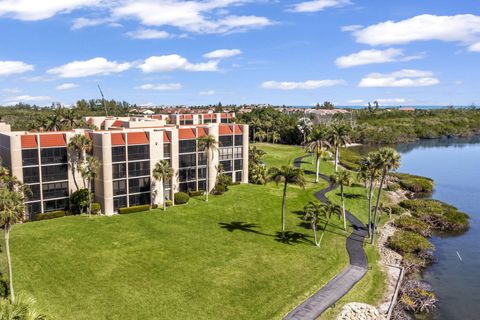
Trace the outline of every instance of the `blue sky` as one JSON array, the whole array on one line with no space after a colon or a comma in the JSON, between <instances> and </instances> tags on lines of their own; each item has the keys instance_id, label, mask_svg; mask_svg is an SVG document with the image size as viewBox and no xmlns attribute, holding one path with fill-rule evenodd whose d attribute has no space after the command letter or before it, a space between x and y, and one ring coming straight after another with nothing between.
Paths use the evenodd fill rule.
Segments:
<instances>
[{"instance_id":1,"label":"blue sky","mask_svg":"<svg viewBox=\"0 0 480 320\"><path fill-rule=\"evenodd\" d=\"M106 97L133 103L162 105L224 103L265 103L295 105L308 105L328 100L338 105L363 105L369 101L378 100L384 105L461 105L480 104L480 7L478 1L414 0L397 1L323 0L304 1L246 0L96 0L0 0L0 106L18 101L48 105L53 101L70 104L81 98L99 98L97 84L101 85Z\"/></svg>"}]
</instances>

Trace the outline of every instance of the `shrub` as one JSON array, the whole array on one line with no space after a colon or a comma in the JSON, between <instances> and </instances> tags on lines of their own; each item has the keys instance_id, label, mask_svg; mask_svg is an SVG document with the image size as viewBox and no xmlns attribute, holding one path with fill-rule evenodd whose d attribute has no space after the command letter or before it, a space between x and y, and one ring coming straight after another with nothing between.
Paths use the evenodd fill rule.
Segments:
<instances>
[{"instance_id":1,"label":"shrub","mask_svg":"<svg viewBox=\"0 0 480 320\"><path fill-rule=\"evenodd\" d=\"M166 200L165 202L165 206L168 207L174 206L173 205L173 201L171 200Z\"/></svg>"},{"instance_id":2,"label":"shrub","mask_svg":"<svg viewBox=\"0 0 480 320\"><path fill-rule=\"evenodd\" d=\"M189 198L190 198L188 194L183 192L178 192L174 194L174 198L175 204L185 204L189 202Z\"/></svg>"},{"instance_id":3,"label":"shrub","mask_svg":"<svg viewBox=\"0 0 480 320\"><path fill-rule=\"evenodd\" d=\"M398 230L388 239L387 243L390 248L396 251L401 254L418 254L423 252L428 251L433 249L433 245L425 238L419 234L411 231Z\"/></svg>"},{"instance_id":4,"label":"shrub","mask_svg":"<svg viewBox=\"0 0 480 320\"><path fill-rule=\"evenodd\" d=\"M397 183L391 183L387 185L386 190L389 191L396 191L400 189L400 185Z\"/></svg>"},{"instance_id":5,"label":"shrub","mask_svg":"<svg viewBox=\"0 0 480 320\"><path fill-rule=\"evenodd\" d=\"M412 216L404 215L403 215L394 220L393 225L404 230L411 231L419 234L425 237L427 237L431 236L431 227L426 223Z\"/></svg>"},{"instance_id":6,"label":"shrub","mask_svg":"<svg viewBox=\"0 0 480 320\"><path fill-rule=\"evenodd\" d=\"M226 187L224 188L227 190L228 190L228 186L232 185L232 178L230 175L222 174L217 177L217 185L220 184Z\"/></svg>"},{"instance_id":7,"label":"shrub","mask_svg":"<svg viewBox=\"0 0 480 320\"><path fill-rule=\"evenodd\" d=\"M138 212L146 211L150 210L150 205L139 205L137 206L133 206L125 208L122 208L118 209L119 214L126 214Z\"/></svg>"},{"instance_id":8,"label":"shrub","mask_svg":"<svg viewBox=\"0 0 480 320\"><path fill-rule=\"evenodd\" d=\"M198 190L200 191L189 191L188 193L189 197L195 197L202 196L204 192L205 191Z\"/></svg>"},{"instance_id":9,"label":"shrub","mask_svg":"<svg viewBox=\"0 0 480 320\"><path fill-rule=\"evenodd\" d=\"M397 215L399 215L405 212L406 210L402 207L398 205L394 205L390 208L392 209L392 214Z\"/></svg>"},{"instance_id":10,"label":"shrub","mask_svg":"<svg viewBox=\"0 0 480 320\"><path fill-rule=\"evenodd\" d=\"M7 279L6 281L0 273L0 298L7 298L9 294L9 289Z\"/></svg>"},{"instance_id":11,"label":"shrub","mask_svg":"<svg viewBox=\"0 0 480 320\"><path fill-rule=\"evenodd\" d=\"M432 193L434 186L434 181L430 178L413 175L400 173L396 173L392 175L397 178L398 178L398 182L399 186L408 191L416 193Z\"/></svg>"},{"instance_id":12,"label":"shrub","mask_svg":"<svg viewBox=\"0 0 480 320\"><path fill-rule=\"evenodd\" d=\"M96 215L100 213L101 211L101 207L100 203L92 203L91 208L91 214Z\"/></svg>"},{"instance_id":13,"label":"shrub","mask_svg":"<svg viewBox=\"0 0 480 320\"><path fill-rule=\"evenodd\" d=\"M458 232L467 230L469 226L469 215L459 211L455 207L437 200L429 199L414 199L412 200L404 200L399 205L411 211L411 214L431 226L433 230L444 231L456 231Z\"/></svg>"},{"instance_id":14,"label":"shrub","mask_svg":"<svg viewBox=\"0 0 480 320\"><path fill-rule=\"evenodd\" d=\"M223 195L227 190L226 186L222 184L217 184L214 189L212 193L215 195Z\"/></svg>"},{"instance_id":15,"label":"shrub","mask_svg":"<svg viewBox=\"0 0 480 320\"><path fill-rule=\"evenodd\" d=\"M52 219L62 217L66 215L66 212L62 210L58 210L60 211L53 211L45 213L38 214L35 216L35 220L37 221L44 220Z\"/></svg>"},{"instance_id":16,"label":"shrub","mask_svg":"<svg viewBox=\"0 0 480 320\"><path fill-rule=\"evenodd\" d=\"M79 214L86 211L87 207L89 204L89 193L88 189L81 189L72 193L70 197L70 203L72 204L71 209L72 214Z\"/></svg>"}]
</instances>

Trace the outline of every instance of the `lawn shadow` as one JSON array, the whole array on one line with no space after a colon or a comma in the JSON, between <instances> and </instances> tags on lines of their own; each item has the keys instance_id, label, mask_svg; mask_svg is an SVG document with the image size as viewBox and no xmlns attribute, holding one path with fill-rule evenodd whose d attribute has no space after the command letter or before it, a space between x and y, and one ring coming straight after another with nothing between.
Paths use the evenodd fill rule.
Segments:
<instances>
[{"instance_id":1,"label":"lawn shadow","mask_svg":"<svg viewBox=\"0 0 480 320\"><path fill-rule=\"evenodd\" d=\"M363 198L363 195L357 194L344 194L345 198L350 199L358 199Z\"/></svg>"},{"instance_id":2,"label":"lawn shadow","mask_svg":"<svg viewBox=\"0 0 480 320\"><path fill-rule=\"evenodd\" d=\"M310 238L310 237L302 233L289 231L285 231L284 233L280 232L277 232L275 236L275 241L290 245L302 243L307 244L314 244L314 242L308 238Z\"/></svg>"},{"instance_id":3,"label":"lawn shadow","mask_svg":"<svg viewBox=\"0 0 480 320\"><path fill-rule=\"evenodd\" d=\"M238 221L233 221L229 223L220 222L219 224L223 230L224 229L225 229L230 232L239 231L247 232L261 235L270 236L272 236L271 235L255 230L255 228L259 228L258 224L249 223Z\"/></svg>"}]
</instances>

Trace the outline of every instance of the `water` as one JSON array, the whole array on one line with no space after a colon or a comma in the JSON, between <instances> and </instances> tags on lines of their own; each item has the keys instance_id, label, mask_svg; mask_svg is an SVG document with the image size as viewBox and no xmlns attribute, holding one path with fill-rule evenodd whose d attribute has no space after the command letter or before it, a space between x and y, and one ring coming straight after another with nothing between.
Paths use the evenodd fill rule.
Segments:
<instances>
[{"instance_id":1,"label":"water","mask_svg":"<svg viewBox=\"0 0 480 320\"><path fill-rule=\"evenodd\" d=\"M462 235L451 236L436 236L431 239L436 248L435 256L438 261L424 272L424 279L431 284L440 301L434 315L434 319L445 320L461 320L480 319L480 136L466 139L438 139L398 145L397 149L402 155L402 164L399 171L431 177L435 180L436 186L433 198L452 204L470 215L470 230ZM458 259L457 250L463 260Z\"/></svg>"}]
</instances>

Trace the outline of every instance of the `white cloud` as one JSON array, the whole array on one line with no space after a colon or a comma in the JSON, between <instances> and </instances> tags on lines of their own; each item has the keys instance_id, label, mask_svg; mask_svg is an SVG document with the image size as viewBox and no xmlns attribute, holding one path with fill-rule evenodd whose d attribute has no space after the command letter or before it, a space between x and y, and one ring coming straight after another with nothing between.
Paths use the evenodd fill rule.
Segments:
<instances>
[{"instance_id":1,"label":"white cloud","mask_svg":"<svg viewBox=\"0 0 480 320\"><path fill-rule=\"evenodd\" d=\"M130 62L118 63L115 61L109 61L102 57L98 57L89 60L83 61L74 61L58 67L46 71L51 74L57 75L63 78L73 78L86 77L96 75L107 75L113 73L117 73L125 71L129 69L132 65Z\"/></svg>"},{"instance_id":2,"label":"white cloud","mask_svg":"<svg viewBox=\"0 0 480 320\"><path fill-rule=\"evenodd\" d=\"M433 72L429 71L416 70L412 69L404 69L399 71L388 74L376 73L372 73L363 78L359 83L359 87L421 87L432 86L437 85L440 81L436 78L434 76Z\"/></svg>"},{"instance_id":3,"label":"white cloud","mask_svg":"<svg viewBox=\"0 0 480 320\"><path fill-rule=\"evenodd\" d=\"M457 42L468 45L479 41L480 37L480 16L469 14L450 16L440 16L427 14L423 14L405 20L397 21L387 21L353 31L353 34L357 42L372 45L384 45L405 44L416 41L423 41L434 40L450 42Z\"/></svg>"},{"instance_id":4,"label":"white cloud","mask_svg":"<svg viewBox=\"0 0 480 320\"><path fill-rule=\"evenodd\" d=\"M21 20L28 20L33 21L47 19L52 17L57 14L70 12L76 9L87 7L99 6L104 1L100 0L51 0L47 1L29 0L0 0L0 16L6 16Z\"/></svg>"},{"instance_id":5,"label":"white cloud","mask_svg":"<svg viewBox=\"0 0 480 320\"><path fill-rule=\"evenodd\" d=\"M2 93L3 92L10 94L17 94L21 92L22 92L22 90L17 88L6 88L2 89Z\"/></svg>"},{"instance_id":6,"label":"white cloud","mask_svg":"<svg viewBox=\"0 0 480 320\"><path fill-rule=\"evenodd\" d=\"M348 26L343 26L341 27L341 31L346 32L350 32L358 30L363 28L363 25L346 25Z\"/></svg>"},{"instance_id":7,"label":"white cloud","mask_svg":"<svg viewBox=\"0 0 480 320\"><path fill-rule=\"evenodd\" d=\"M0 61L0 76L6 76L10 75L23 73L34 70L34 66L21 61Z\"/></svg>"},{"instance_id":8,"label":"white cloud","mask_svg":"<svg viewBox=\"0 0 480 320\"><path fill-rule=\"evenodd\" d=\"M80 17L73 20L72 29L75 30L87 27L92 27L112 22L112 19L108 18L89 19L89 18Z\"/></svg>"},{"instance_id":9,"label":"white cloud","mask_svg":"<svg viewBox=\"0 0 480 320\"><path fill-rule=\"evenodd\" d=\"M155 39L167 39L171 37L171 35L167 32L162 30L148 29L143 29L143 28L138 30L125 33L129 36L134 39L146 40Z\"/></svg>"},{"instance_id":10,"label":"white cloud","mask_svg":"<svg viewBox=\"0 0 480 320\"><path fill-rule=\"evenodd\" d=\"M236 56L242 54L242 51L238 49L220 49L208 53L202 56L209 59L219 59L231 57Z\"/></svg>"},{"instance_id":11,"label":"white cloud","mask_svg":"<svg viewBox=\"0 0 480 320\"><path fill-rule=\"evenodd\" d=\"M17 96L11 97L5 100L9 102L6 103L6 105L14 105L22 102L27 103L32 103L44 101L52 99L48 96L36 96L24 95L21 95Z\"/></svg>"},{"instance_id":12,"label":"white cloud","mask_svg":"<svg viewBox=\"0 0 480 320\"><path fill-rule=\"evenodd\" d=\"M410 56L405 56L402 49L389 48L385 50L363 50L359 52L337 58L335 62L338 67L342 68L346 68L363 65L383 63L401 61L408 61L422 58L422 55Z\"/></svg>"},{"instance_id":13,"label":"white cloud","mask_svg":"<svg viewBox=\"0 0 480 320\"><path fill-rule=\"evenodd\" d=\"M350 104L360 104L364 102L364 100L360 99L351 99L353 100L348 100L347 103Z\"/></svg>"},{"instance_id":14,"label":"white cloud","mask_svg":"<svg viewBox=\"0 0 480 320\"><path fill-rule=\"evenodd\" d=\"M203 71L218 71L218 61L210 61L203 63L194 64L189 62L186 58L184 58L176 54L171 55L157 56L152 56L146 59L139 67L144 73L163 72L169 72L177 70L192 71L198 72Z\"/></svg>"},{"instance_id":15,"label":"white cloud","mask_svg":"<svg viewBox=\"0 0 480 320\"><path fill-rule=\"evenodd\" d=\"M400 104L407 103L409 100L402 98L386 98L382 99L376 99L376 101L380 104L392 105L393 104Z\"/></svg>"},{"instance_id":16,"label":"white cloud","mask_svg":"<svg viewBox=\"0 0 480 320\"><path fill-rule=\"evenodd\" d=\"M469 47L469 50L475 52L480 52L480 42L478 42L473 44Z\"/></svg>"},{"instance_id":17,"label":"white cloud","mask_svg":"<svg viewBox=\"0 0 480 320\"><path fill-rule=\"evenodd\" d=\"M265 89L293 90L300 89L306 90L310 90L317 89L323 87L329 87L338 85L342 85L346 84L344 80L309 80L304 82L288 82L268 81L261 83L261 87Z\"/></svg>"},{"instance_id":18,"label":"white cloud","mask_svg":"<svg viewBox=\"0 0 480 320\"><path fill-rule=\"evenodd\" d=\"M65 83L60 85L55 88L57 90L67 90L71 89L79 87L77 86L79 85L72 83Z\"/></svg>"},{"instance_id":19,"label":"white cloud","mask_svg":"<svg viewBox=\"0 0 480 320\"><path fill-rule=\"evenodd\" d=\"M145 84L138 87L136 87L136 89L147 90L168 91L178 90L182 89L183 86L179 83L167 83L165 84Z\"/></svg>"},{"instance_id":20,"label":"white cloud","mask_svg":"<svg viewBox=\"0 0 480 320\"><path fill-rule=\"evenodd\" d=\"M291 11L298 12L316 12L321 11L325 9L335 7L339 7L351 4L351 1L347 0L314 0L312 1L308 1L302 2L295 4L291 10Z\"/></svg>"},{"instance_id":21,"label":"white cloud","mask_svg":"<svg viewBox=\"0 0 480 320\"><path fill-rule=\"evenodd\" d=\"M206 91L203 91L199 92L199 95L206 96L214 95L216 93L215 90L210 90Z\"/></svg>"}]
</instances>

